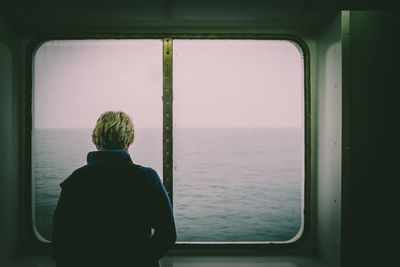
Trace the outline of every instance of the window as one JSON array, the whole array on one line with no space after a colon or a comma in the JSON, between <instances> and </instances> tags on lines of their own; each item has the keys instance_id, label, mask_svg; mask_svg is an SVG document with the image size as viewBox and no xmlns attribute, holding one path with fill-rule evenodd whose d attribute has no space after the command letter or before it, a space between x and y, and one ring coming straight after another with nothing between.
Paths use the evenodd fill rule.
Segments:
<instances>
[{"instance_id":1,"label":"window","mask_svg":"<svg viewBox=\"0 0 400 267\"><path fill-rule=\"evenodd\" d=\"M256 40L176 39L165 38L163 43L162 39L49 41L40 46L34 58L32 156L32 170L34 205L33 212L34 223L39 237L50 241L52 216L60 191L59 184L75 169L85 164L86 153L95 149L91 142L91 131L98 116L106 110L122 110L131 115L135 125L136 137L130 153L135 163L155 168L164 181L173 201L179 242L234 242L292 242L301 235L304 226L305 166L305 79L303 54L294 42L279 40Z\"/></svg>"},{"instance_id":2,"label":"window","mask_svg":"<svg viewBox=\"0 0 400 267\"><path fill-rule=\"evenodd\" d=\"M302 226L302 210L304 150L303 104L304 80L302 56L296 46L289 41L253 40L175 40L173 44L174 117L174 196L178 241L250 242L271 241L289 241L298 234Z\"/></svg>"},{"instance_id":3,"label":"window","mask_svg":"<svg viewBox=\"0 0 400 267\"><path fill-rule=\"evenodd\" d=\"M60 193L60 183L65 179L77 168L84 165L87 153L96 149L91 140L91 132L100 114L108 110L122 110L131 116L135 125L135 141L129 151L133 160L139 164L152 166L158 173L162 172L162 40L87 40L67 41L48 41L38 48L34 61L34 94L32 142L32 172L34 195L34 222L39 235L47 240L51 239L51 226L53 213Z\"/></svg>"}]
</instances>

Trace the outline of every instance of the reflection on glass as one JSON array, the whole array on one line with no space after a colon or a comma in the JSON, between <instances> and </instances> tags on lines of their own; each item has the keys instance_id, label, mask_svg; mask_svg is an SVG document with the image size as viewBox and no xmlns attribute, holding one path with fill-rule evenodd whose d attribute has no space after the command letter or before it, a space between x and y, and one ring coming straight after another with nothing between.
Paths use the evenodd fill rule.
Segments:
<instances>
[{"instance_id":1,"label":"reflection on glass","mask_svg":"<svg viewBox=\"0 0 400 267\"><path fill-rule=\"evenodd\" d=\"M122 110L131 116L135 125L135 140L129 151L135 163L154 168L162 176L162 105L161 101L162 87L162 40L80 40L78 41L49 41L39 47L34 59L34 91L33 110L34 124L32 136L32 169L34 196L34 215L36 228L41 236L50 241L52 217L60 191L59 184L70 175L72 171L86 163L86 153L96 149L91 141L91 132L100 114L108 110Z\"/></svg>"},{"instance_id":2,"label":"reflection on glass","mask_svg":"<svg viewBox=\"0 0 400 267\"><path fill-rule=\"evenodd\" d=\"M220 242L288 241L301 234L302 222L304 171L304 118L303 84L304 78L302 53L295 45L287 41L243 40L175 40L173 44L174 118L174 207L179 241Z\"/></svg>"}]
</instances>

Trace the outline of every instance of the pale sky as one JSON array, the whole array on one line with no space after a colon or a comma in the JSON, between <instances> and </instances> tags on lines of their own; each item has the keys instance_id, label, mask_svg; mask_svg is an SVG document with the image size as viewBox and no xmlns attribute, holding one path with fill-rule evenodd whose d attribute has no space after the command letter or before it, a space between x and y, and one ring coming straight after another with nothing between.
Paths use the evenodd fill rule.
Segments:
<instances>
[{"instance_id":1,"label":"pale sky","mask_svg":"<svg viewBox=\"0 0 400 267\"><path fill-rule=\"evenodd\" d=\"M174 40L173 48L174 126L179 127L300 127L303 123L303 98L304 84L303 58L298 47L287 41L245 40ZM34 59L34 103L33 107L35 128L93 128L100 114L109 110L120 110L130 114L136 127L162 127L162 40L72 40L70 41L49 41L40 46Z\"/></svg>"}]
</instances>

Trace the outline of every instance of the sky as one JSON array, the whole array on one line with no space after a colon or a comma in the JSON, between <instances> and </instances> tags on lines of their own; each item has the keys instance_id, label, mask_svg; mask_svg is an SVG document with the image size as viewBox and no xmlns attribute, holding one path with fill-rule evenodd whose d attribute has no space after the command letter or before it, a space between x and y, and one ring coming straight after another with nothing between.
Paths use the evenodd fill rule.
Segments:
<instances>
[{"instance_id":1,"label":"sky","mask_svg":"<svg viewBox=\"0 0 400 267\"><path fill-rule=\"evenodd\" d=\"M297 46L288 41L258 40L173 40L173 59L174 127L301 127L303 123L303 103L304 81L303 58ZM49 41L39 47L34 58L34 89L33 113L35 128L93 128L98 117L104 112L110 110L119 110L130 114L136 127L162 127L162 40L140 40L81 40Z\"/></svg>"}]
</instances>

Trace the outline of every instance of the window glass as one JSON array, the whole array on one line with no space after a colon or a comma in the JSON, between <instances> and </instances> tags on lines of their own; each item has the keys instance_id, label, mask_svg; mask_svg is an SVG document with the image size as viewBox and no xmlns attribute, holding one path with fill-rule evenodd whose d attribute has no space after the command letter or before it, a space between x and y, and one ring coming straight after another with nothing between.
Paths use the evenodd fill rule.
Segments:
<instances>
[{"instance_id":1,"label":"window glass","mask_svg":"<svg viewBox=\"0 0 400 267\"><path fill-rule=\"evenodd\" d=\"M138 164L154 168L162 176L162 40L65 40L63 41L49 41L39 47L34 59L33 88L33 99L32 166L34 206L34 222L39 235L47 240L51 239L52 217L60 192L59 184L75 170L85 164L87 152L97 150L91 141L91 132L95 125L98 117L107 110L123 111L130 115L135 125L135 140L129 151L134 162Z\"/></svg>"},{"instance_id":2,"label":"window glass","mask_svg":"<svg viewBox=\"0 0 400 267\"><path fill-rule=\"evenodd\" d=\"M173 40L174 129L174 206L179 242L230 242L289 241L301 235L303 222L302 216L304 188L304 77L302 54L295 44L288 41L256 40Z\"/></svg>"},{"instance_id":3,"label":"window glass","mask_svg":"<svg viewBox=\"0 0 400 267\"><path fill-rule=\"evenodd\" d=\"M292 240L300 235L303 224L304 188L304 83L303 60L301 52L293 43L286 41L236 40L174 40L173 47L174 114L174 210L178 233L178 241L231 242L285 241ZM32 165L35 228L43 238L50 240L52 216L60 193L59 185L75 169L85 164L87 151L96 150L91 141L91 132L99 115L108 110L123 110L131 116L135 125L135 142L129 151L135 163L155 168L162 176L162 40L82 40L77 41L49 41L39 47L34 60L32 156Z\"/></svg>"}]
</instances>

